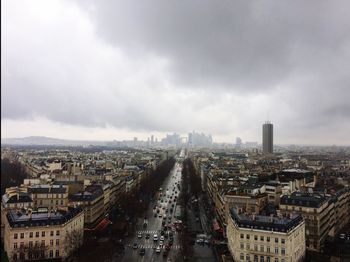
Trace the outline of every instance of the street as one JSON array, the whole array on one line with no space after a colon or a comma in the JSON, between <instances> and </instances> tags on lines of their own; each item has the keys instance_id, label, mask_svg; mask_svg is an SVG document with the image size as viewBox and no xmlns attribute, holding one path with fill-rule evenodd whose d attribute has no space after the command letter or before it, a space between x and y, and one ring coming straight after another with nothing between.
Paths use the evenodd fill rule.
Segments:
<instances>
[{"instance_id":1,"label":"street","mask_svg":"<svg viewBox=\"0 0 350 262\"><path fill-rule=\"evenodd\" d=\"M174 217L177 199L179 192L177 185L181 179L181 163L177 162L157 193L154 201L150 202L149 207L143 218L138 220L136 227L136 231L124 240L125 251L123 255L113 260L114 261L123 261L127 262L132 261L181 261L180 256L181 258L180 246L178 236L180 232L176 231L176 218Z\"/></svg>"}]
</instances>

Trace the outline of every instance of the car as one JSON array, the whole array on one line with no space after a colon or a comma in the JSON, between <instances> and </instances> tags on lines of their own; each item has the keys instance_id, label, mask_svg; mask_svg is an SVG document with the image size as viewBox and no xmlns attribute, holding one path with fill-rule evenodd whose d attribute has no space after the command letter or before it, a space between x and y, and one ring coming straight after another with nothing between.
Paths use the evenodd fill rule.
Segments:
<instances>
[{"instance_id":1,"label":"car","mask_svg":"<svg viewBox=\"0 0 350 262\"><path fill-rule=\"evenodd\" d=\"M141 255L145 255L145 248L144 248L140 249L139 255L140 254Z\"/></svg>"},{"instance_id":2,"label":"car","mask_svg":"<svg viewBox=\"0 0 350 262\"><path fill-rule=\"evenodd\" d=\"M156 249L156 253L159 254L161 251L160 247L158 246Z\"/></svg>"},{"instance_id":3,"label":"car","mask_svg":"<svg viewBox=\"0 0 350 262\"><path fill-rule=\"evenodd\" d=\"M164 241L164 237L163 234L160 238L161 241Z\"/></svg>"},{"instance_id":4,"label":"car","mask_svg":"<svg viewBox=\"0 0 350 262\"><path fill-rule=\"evenodd\" d=\"M166 222L164 221L162 221L162 225L164 226Z\"/></svg>"},{"instance_id":5,"label":"car","mask_svg":"<svg viewBox=\"0 0 350 262\"><path fill-rule=\"evenodd\" d=\"M133 244L133 249L137 249L138 248L138 244L136 243Z\"/></svg>"},{"instance_id":6,"label":"car","mask_svg":"<svg viewBox=\"0 0 350 262\"><path fill-rule=\"evenodd\" d=\"M142 233L140 232L138 232L138 238L142 238Z\"/></svg>"},{"instance_id":7,"label":"car","mask_svg":"<svg viewBox=\"0 0 350 262\"><path fill-rule=\"evenodd\" d=\"M162 218L162 214L159 214L158 217L161 218Z\"/></svg>"},{"instance_id":8,"label":"car","mask_svg":"<svg viewBox=\"0 0 350 262\"><path fill-rule=\"evenodd\" d=\"M171 259L169 258L168 257L167 262L171 262Z\"/></svg>"},{"instance_id":9,"label":"car","mask_svg":"<svg viewBox=\"0 0 350 262\"><path fill-rule=\"evenodd\" d=\"M163 247L164 242L163 241L159 241L159 246L162 247Z\"/></svg>"},{"instance_id":10,"label":"car","mask_svg":"<svg viewBox=\"0 0 350 262\"><path fill-rule=\"evenodd\" d=\"M210 245L210 241L207 239L205 239L204 242L205 244Z\"/></svg>"},{"instance_id":11,"label":"car","mask_svg":"<svg viewBox=\"0 0 350 262\"><path fill-rule=\"evenodd\" d=\"M170 245L168 243L166 246L165 244L165 248L168 252L170 249Z\"/></svg>"},{"instance_id":12,"label":"car","mask_svg":"<svg viewBox=\"0 0 350 262\"><path fill-rule=\"evenodd\" d=\"M146 234L145 238L148 239L150 238L150 234Z\"/></svg>"},{"instance_id":13,"label":"car","mask_svg":"<svg viewBox=\"0 0 350 262\"><path fill-rule=\"evenodd\" d=\"M196 243L204 243L204 239L200 239L202 238L198 239L197 238Z\"/></svg>"},{"instance_id":14,"label":"car","mask_svg":"<svg viewBox=\"0 0 350 262\"><path fill-rule=\"evenodd\" d=\"M157 213L156 214L155 212L154 217L157 217Z\"/></svg>"},{"instance_id":15,"label":"car","mask_svg":"<svg viewBox=\"0 0 350 262\"><path fill-rule=\"evenodd\" d=\"M168 255L168 251L166 249L163 253L163 257L166 257Z\"/></svg>"},{"instance_id":16,"label":"car","mask_svg":"<svg viewBox=\"0 0 350 262\"><path fill-rule=\"evenodd\" d=\"M154 234L153 239L154 241L158 241L158 235L156 234Z\"/></svg>"}]
</instances>

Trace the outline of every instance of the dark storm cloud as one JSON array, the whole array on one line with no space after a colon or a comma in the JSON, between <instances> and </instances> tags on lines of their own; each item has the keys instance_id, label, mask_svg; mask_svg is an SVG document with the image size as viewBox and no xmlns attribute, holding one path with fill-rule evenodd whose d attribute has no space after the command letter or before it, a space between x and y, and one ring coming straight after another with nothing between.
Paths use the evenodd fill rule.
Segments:
<instances>
[{"instance_id":1,"label":"dark storm cloud","mask_svg":"<svg viewBox=\"0 0 350 262\"><path fill-rule=\"evenodd\" d=\"M345 57L343 48L348 48L350 27L347 11L350 7L349 1L216 1L203 0L187 1L164 1L160 0L132 1L103 1L83 2L87 7L93 5L89 15L96 21L98 35L111 43L133 52L153 52L171 59L174 80L197 87L228 88L243 91L247 89L262 92L281 83L296 70L302 70L306 73L322 75L328 68L323 64L334 63L336 67L349 66L349 53Z\"/></svg>"}]
</instances>

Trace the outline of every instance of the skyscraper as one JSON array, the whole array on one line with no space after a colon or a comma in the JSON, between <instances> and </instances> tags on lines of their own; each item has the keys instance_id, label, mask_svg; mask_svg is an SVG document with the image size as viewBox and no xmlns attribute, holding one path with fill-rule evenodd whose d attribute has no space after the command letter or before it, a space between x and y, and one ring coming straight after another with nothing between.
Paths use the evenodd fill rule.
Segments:
<instances>
[{"instance_id":1,"label":"skyscraper","mask_svg":"<svg viewBox=\"0 0 350 262\"><path fill-rule=\"evenodd\" d=\"M272 124L268 121L263 124L262 142L263 146L263 153L266 154L272 154L273 152L273 124Z\"/></svg>"}]
</instances>

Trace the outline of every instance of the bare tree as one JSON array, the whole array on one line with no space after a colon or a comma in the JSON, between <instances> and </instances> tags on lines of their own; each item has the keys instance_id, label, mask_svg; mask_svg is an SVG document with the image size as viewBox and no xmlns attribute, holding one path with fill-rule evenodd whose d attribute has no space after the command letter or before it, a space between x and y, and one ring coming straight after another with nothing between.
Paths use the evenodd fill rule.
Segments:
<instances>
[{"instance_id":1,"label":"bare tree","mask_svg":"<svg viewBox=\"0 0 350 262\"><path fill-rule=\"evenodd\" d=\"M79 250L79 249L83 243L83 233L81 230L77 230L75 229L71 231L67 231L64 242L65 248L67 254L67 258L71 257L74 260Z\"/></svg>"}]
</instances>

